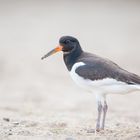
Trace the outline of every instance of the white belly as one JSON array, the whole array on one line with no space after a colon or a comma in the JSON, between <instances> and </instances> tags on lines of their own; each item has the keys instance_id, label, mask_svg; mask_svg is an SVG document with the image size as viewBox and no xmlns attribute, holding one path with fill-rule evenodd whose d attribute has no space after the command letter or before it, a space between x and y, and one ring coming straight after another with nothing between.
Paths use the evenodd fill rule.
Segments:
<instances>
[{"instance_id":1,"label":"white belly","mask_svg":"<svg viewBox=\"0 0 140 140\"><path fill-rule=\"evenodd\" d=\"M75 82L76 84L85 89L92 92L98 92L104 94L112 93L113 94L125 94L133 91L140 90L140 85L129 85L123 82L118 81L114 79L108 78L106 78L102 80L94 80L94 81L87 79L85 79L81 77L76 73L75 72L75 71L79 66L86 65L82 62L81 62L74 64L74 67L73 65L71 72L70 70L70 74L72 78Z\"/></svg>"}]
</instances>

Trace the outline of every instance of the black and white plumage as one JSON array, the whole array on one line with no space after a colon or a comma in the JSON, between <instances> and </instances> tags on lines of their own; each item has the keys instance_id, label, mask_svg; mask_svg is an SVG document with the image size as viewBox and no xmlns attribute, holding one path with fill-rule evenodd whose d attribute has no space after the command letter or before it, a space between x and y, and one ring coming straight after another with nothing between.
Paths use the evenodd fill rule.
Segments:
<instances>
[{"instance_id":1,"label":"black and white plumage","mask_svg":"<svg viewBox=\"0 0 140 140\"><path fill-rule=\"evenodd\" d=\"M140 77L137 75L129 72L119 67L118 65L111 61L107 59L98 56L94 54L88 53L83 51L78 40L76 38L69 36L65 36L60 38L59 43L60 45L56 48L51 51L43 57L41 58L43 59L46 57L50 56L50 55L59 51L63 51L63 55L64 61L68 70L69 71L72 78L75 82L76 84L85 89L95 94L96 96L98 108L98 116L97 120L96 129L98 132L100 129L104 129L106 113L108 108L106 101L106 95L111 93L114 94L124 94L139 90L140 90ZM103 112L103 119L101 123L101 115Z\"/></svg>"}]
</instances>

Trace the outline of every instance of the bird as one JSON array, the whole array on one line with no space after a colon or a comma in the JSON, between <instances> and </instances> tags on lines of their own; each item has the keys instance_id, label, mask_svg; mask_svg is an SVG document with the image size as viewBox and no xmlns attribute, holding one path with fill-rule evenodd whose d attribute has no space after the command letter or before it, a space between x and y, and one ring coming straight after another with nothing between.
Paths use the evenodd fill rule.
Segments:
<instances>
[{"instance_id":1,"label":"bird","mask_svg":"<svg viewBox=\"0 0 140 140\"><path fill-rule=\"evenodd\" d=\"M76 84L82 88L94 94L95 94L96 101L97 105L97 119L95 128L96 132L98 132L102 130L104 130L105 126L106 115L108 110L108 107L106 99L106 95L111 94L120 94L125 95L123 94L129 93L140 90L140 76L139 76L124 69L112 61L106 58L101 57L95 54L90 53L83 51L83 50L77 38L76 38L72 36L62 36L59 40L59 45L54 49L53 49L41 58L41 59L45 59L47 57L51 56L51 55L61 51L63 52L63 59L66 66L69 72L71 77Z\"/></svg>"}]
</instances>

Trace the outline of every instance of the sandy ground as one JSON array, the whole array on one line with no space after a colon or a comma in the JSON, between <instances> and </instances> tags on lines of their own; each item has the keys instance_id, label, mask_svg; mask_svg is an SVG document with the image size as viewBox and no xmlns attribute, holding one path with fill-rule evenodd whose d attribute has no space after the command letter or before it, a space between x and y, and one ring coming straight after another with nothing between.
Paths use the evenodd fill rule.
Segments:
<instances>
[{"instance_id":1,"label":"sandy ground","mask_svg":"<svg viewBox=\"0 0 140 140\"><path fill-rule=\"evenodd\" d=\"M94 94L88 93L77 87L71 79L62 60L62 54L58 54L43 61L40 60L41 56L57 45L59 37L63 35L73 35L78 37L84 49L108 58L114 61L124 68L137 74L140 75L140 64L139 60L140 44L140 1L63 1L31 1L33 0L25 1L8 0L4 1L0 0L0 80L0 140L94 140L140 140L140 92L134 93L127 95L110 95L107 97L109 108L107 116L105 131L100 132L95 135L94 133L90 133L89 130L94 129L96 120L96 106Z\"/></svg>"}]
</instances>

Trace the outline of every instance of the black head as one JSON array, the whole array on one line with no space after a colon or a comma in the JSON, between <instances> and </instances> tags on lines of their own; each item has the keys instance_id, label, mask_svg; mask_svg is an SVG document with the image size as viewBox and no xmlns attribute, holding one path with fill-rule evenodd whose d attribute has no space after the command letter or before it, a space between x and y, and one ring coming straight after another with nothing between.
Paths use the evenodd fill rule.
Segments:
<instances>
[{"instance_id":1,"label":"black head","mask_svg":"<svg viewBox=\"0 0 140 140\"><path fill-rule=\"evenodd\" d=\"M58 52L63 51L63 55L64 61L69 71L70 71L72 67L76 62L82 53L83 52L80 46L79 41L75 38L71 36L64 36L60 38L59 41L59 45L55 48L53 49L41 58L42 59L43 59L49 56Z\"/></svg>"},{"instance_id":2,"label":"black head","mask_svg":"<svg viewBox=\"0 0 140 140\"><path fill-rule=\"evenodd\" d=\"M52 50L42 57L42 59L43 59L51 55L56 53L57 52L63 51L64 52L64 56L65 55L71 54L78 55L82 52L82 50L80 46L79 41L75 38L71 36L64 36L59 39L59 44L56 48Z\"/></svg>"},{"instance_id":3,"label":"black head","mask_svg":"<svg viewBox=\"0 0 140 140\"><path fill-rule=\"evenodd\" d=\"M69 36L64 36L60 38L59 43L62 47L63 46L62 52L63 51L65 53L69 53L79 48L81 49L79 42L75 37Z\"/></svg>"}]
</instances>

